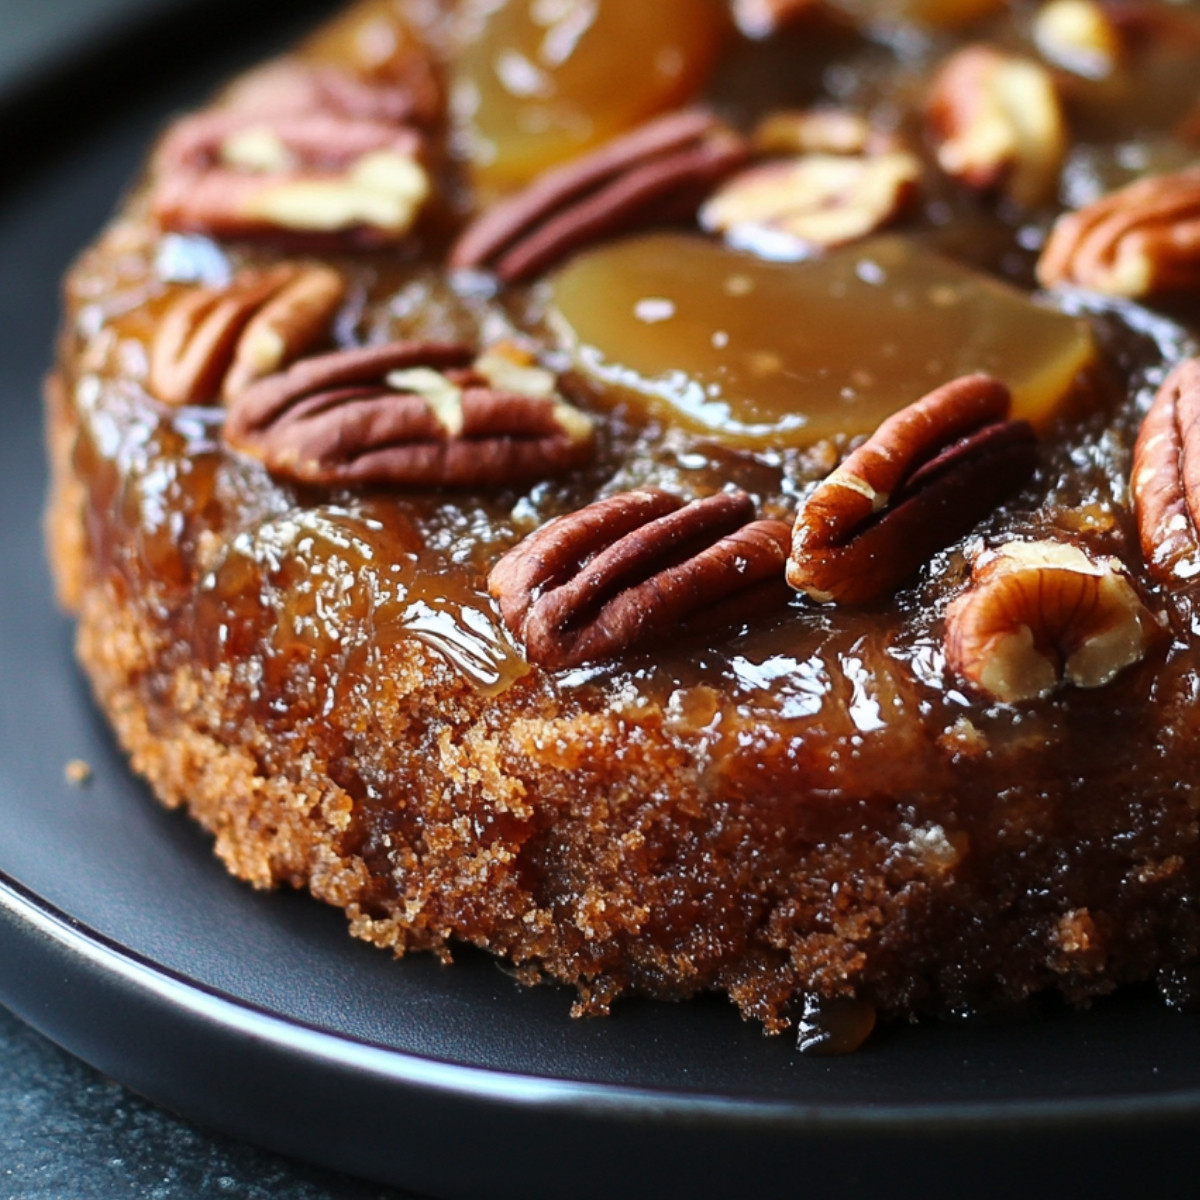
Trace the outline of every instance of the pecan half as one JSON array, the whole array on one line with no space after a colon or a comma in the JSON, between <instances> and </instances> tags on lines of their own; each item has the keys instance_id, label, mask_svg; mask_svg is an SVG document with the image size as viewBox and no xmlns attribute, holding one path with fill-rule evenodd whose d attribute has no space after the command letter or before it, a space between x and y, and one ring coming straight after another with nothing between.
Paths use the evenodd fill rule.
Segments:
<instances>
[{"instance_id":1,"label":"pecan half","mask_svg":"<svg viewBox=\"0 0 1200 1200\"><path fill-rule=\"evenodd\" d=\"M602 238L652 222L693 213L709 190L746 159L746 142L703 110L685 110L658 118L578 159L544 173L526 189L490 207L466 228L450 253L450 265L455 269L487 268L505 282L518 281L540 273L575 250Z\"/></svg>"},{"instance_id":2,"label":"pecan half","mask_svg":"<svg viewBox=\"0 0 1200 1200\"><path fill-rule=\"evenodd\" d=\"M1144 178L1099 199L1076 212L1064 215L1056 223L1037 264L1038 279L1045 286L1075 285L1102 294L1133 298L1193 288L1200 284L1200 167L1177 173Z\"/></svg>"},{"instance_id":3,"label":"pecan half","mask_svg":"<svg viewBox=\"0 0 1200 1200\"><path fill-rule=\"evenodd\" d=\"M474 361L471 348L455 343L401 342L337 352L302 360L283 372L258 381L230 401L224 433L228 445L260 459L272 473L295 481L332 486L370 484L404 487L505 485L559 474L586 459L592 450L591 420L554 394L534 394L505 386L505 374L487 354Z\"/></svg>"},{"instance_id":4,"label":"pecan half","mask_svg":"<svg viewBox=\"0 0 1200 1200\"><path fill-rule=\"evenodd\" d=\"M148 386L157 397L171 405L210 403L219 396L230 398L261 377L280 370L326 337L347 288L339 272L318 264L283 264L266 270L250 269L239 273L227 286L190 289L173 301L157 325L149 356Z\"/></svg>"},{"instance_id":5,"label":"pecan half","mask_svg":"<svg viewBox=\"0 0 1200 1200\"><path fill-rule=\"evenodd\" d=\"M785 109L770 112L752 129L751 140L754 152L767 155L801 155L812 154L853 155L894 151L900 148L900 141L894 134L874 127L865 115L850 110L833 108Z\"/></svg>"},{"instance_id":6,"label":"pecan half","mask_svg":"<svg viewBox=\"0 0 1200 1200\"><path fill-rule=\"evenodd\" d=\"M989 47L978 45L964 48L949 57L934 76L927 102L927 115L941 169L970 188L984 191L1001 190L1020 206L1032 207L1052 199L1067 148L1066 127L1059 99L1050 73L1038 63L1004 54Z\"/></svg>"},{"instance_id":7,"label":"pecan half","mask_svg":"<svg viewBox=\"0 0 1200 1200\"><path fill-rule=\"evenodd\" d=\"M1048 0L1034 14L1031 31L1036 46L1041 55L1056 66L1085 78L1100 79L1111 76L1125 54L1121 33L1103 6L1091 0Z\"/></svg>"},{"instance_id":8,"label":"pecan half","mask_svg":"<svg viewBox=\"0 0 1200 1200\"><path fill-rule=\"evenodd\" d=\"M1036 437L1028 422L1007 419L1011 398L1005 385L984 375L970 375L949 383L890 417L811 493L796 515L787 582L819 603L864 604L891 592L907 580L933 553L961 536L1028 478L1036 460Z\"/></svg>"},{"instance_id":9,"label":"pecan half","mask_svg":"<svg viewBox=\"0 0 1200 1200\"><path fill-rule=\"evenodd\" d=\"M1148 567L1155 576L1166 581L1189 580L1200 574L1200 359L1190 359L1177 366L1162 384L1144 420L1135 445L1131 475L1131 488L1142 549Z\"/></svg>"},{"instance_id":10,"label":"pecan half","mask_svg":"<svg viewBox=\"0 0 1200 1200\"><path fill-rule=\"evenodd\" d=\"M399 238L408 232L430 192L429 178L420 162L424 140L415 130L376 119L342 117L330 112L304 112L265 116L237 111L208 111L180 120L166 136L155 158L155 176L150 193L150 212L164 228L227 237L277 236L282 232L374 244Z\"/></svg>"},{"instance_id":11,"label":"pecan half","mask_svg":"<svg viewBox=\"0 0 1200 1200\"><path fill-rule=\"evenodd\" d=\"M839 247L866 236L896 219L915 197L922 170L916 157L903 151L870 155L813 154L756 165L730 178L704 205L699 213L702 227L722 233L730 244L773 256L780 239L822 249Z\"/></svg>"},{"instance_id":12,"label":"pecan half","mask_svg":"<svg viewBox=\"0 0 1200 1200\"><path fill-rule=\"evenodd\" d=\"M1134 588L1121 562L1110 557L1094 558L1076 546L1055 541L1012 542L981 556L974 565L969 589L951 603L946 612L945 652L948 666L956 674L992 698L1008 703L1043 697L1064 684L1095 688L1109 682L1119 671L1139 660L1157 636L1159 627Z\"/></svg>"},{"instance_id":13,"label":"pecan half","mask_svg":"<svg viewBox=\"0 0 1200 1200\"><path fill-rule=\"evenodd\" d=\"M399 81L367 79L327 64L307 62L296 58L279 58L239 78L223 96L223 108L263 118L302 113L324 112L346 118L381 121L396 125L415 124L426 128L436 123L441 111L441 95L428 58L414 55L409 59Z\"/></svg>"},{"instance_id":14,"label":"pecan half","mask_svg":"<svg viewBox=\"0 0 1200 1200\"><path fill-rule=\"evenodd\" d=\"M790 535L786 522L754 519L754 504L745 493L719 493L689 503L661 489L645 488L610 497L547 524L505 555L490 572L488 586L510 631L523 641L529 661L554 671L640 649L655 639L676 637L682 625L707 628L726 627L785 603L787 595L782 576Z\"/></svg>"}]
</instances>

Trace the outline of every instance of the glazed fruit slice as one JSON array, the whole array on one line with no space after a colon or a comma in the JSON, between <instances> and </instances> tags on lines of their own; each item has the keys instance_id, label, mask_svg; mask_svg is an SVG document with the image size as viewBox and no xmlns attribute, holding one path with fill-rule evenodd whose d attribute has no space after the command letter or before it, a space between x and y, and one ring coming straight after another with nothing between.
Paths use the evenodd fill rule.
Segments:
<instances>
[{"instance_id":1,"label":"glazed fruit slice","mask_svg":"<svg viewBox=\"0 0 1200 1200\"><path fill-rule=\"evenodd\" d=\"M883 419L947 379L981 371L1005 380L1014 394L1013 415L1042 425L1056 412L1095 350L1084 323L1034 303L1003 284L940 258L901 238L881 238L824 258L800 263L769 263L694 237L659 234L607 245L572 261L554 280L551 322L583 373L657 417L732 444L755 447L804 446L832 436L869 434Z\"/></svg>"},{"instance_id":2,"label":"glazed fruit slice","mask_svg":"<svg viewBox=\"0 0 1200 1200\"><path fill-rule=\"evenodd\" d=\"M717 0L611 0L564 5L524 0L498 5L475 1L463 14L463 49L457 61L454 88L455 106L465 125L473 174L477 183L487 190L507 190L525 183L544 169L585 152L649 118L688 102L706 82L728 30L728 17Z\"/></svg>"}]
</instances>

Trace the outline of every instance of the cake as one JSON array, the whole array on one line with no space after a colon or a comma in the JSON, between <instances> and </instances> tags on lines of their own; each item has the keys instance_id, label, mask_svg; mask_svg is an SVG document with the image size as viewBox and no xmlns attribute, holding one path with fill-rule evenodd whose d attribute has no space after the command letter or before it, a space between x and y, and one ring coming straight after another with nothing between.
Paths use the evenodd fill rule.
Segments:
<instances>
[{"instance_id":1,"label":"cake","mask_svg":"<svg viewBox=\"0 0 1200 1200\"><path fill-rule=\"evenodd\" d=\"M345 910L352 934L398 954L479 945L512 964L521 979L571 984L578 1014L603 1014L626 993L675 1000L717 990L771 1034L793 1029L809 1047L849 1049L883 1018L997 1011L1044 992L1081 1005L1125 983L1154 981L1172 1004L1189 1002L1200 943L1200 684L1197 304L1200 203L1195 72L1200 22L1189 9L1134 0L663 0L565 4L363 0L295 50L252 71L165 130L120 210L68 275L58 361L46 389L53 480L46 529L60 599L78 617L78 657L135 771L208 830L227 869L256 887L295 886Z\"/></svg>"}]
</instances>

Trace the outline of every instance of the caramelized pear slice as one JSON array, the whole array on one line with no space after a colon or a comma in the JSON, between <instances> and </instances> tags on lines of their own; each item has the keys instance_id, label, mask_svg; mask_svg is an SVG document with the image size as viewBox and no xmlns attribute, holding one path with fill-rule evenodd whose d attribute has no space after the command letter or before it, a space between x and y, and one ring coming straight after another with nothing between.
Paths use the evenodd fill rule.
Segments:
<instances>
[{"instance_id":1,"label":"caramelized pear slice","mask_svg":"<svg viewBox=\"0 0 1200 1200\"><path fill-rule=\"evenodd\" d=\"M1095 353L1091 333L1082 321L1036 305L1017 290L942 258L899 236L876 239L825 257L791 264L760 260L694 236L662 233L607 244L573 260L553 279L549 321L580 372L648 416L749 448L804 446L832 436L869 434L886 417L948 380L979 371L1006 381L1014 396L1014 416L1042 425L1054 415Z\"/></svg>"},{"instance_id":2,"label":"caramelized pear slice","mask_svg":"<svg viewBox=\"0 0 1200 1200\"><path fill-rule=\"evenodd\" d=\"M456 118L462 122L475 183L487 192L518 188L547 168L574 157L659 114L690 102L705 84L731 24L720 0L581 0L569 4L548 0L475 0L464 6L461 49L455 62L453 92Z\"/></svg>"}]
</instances>

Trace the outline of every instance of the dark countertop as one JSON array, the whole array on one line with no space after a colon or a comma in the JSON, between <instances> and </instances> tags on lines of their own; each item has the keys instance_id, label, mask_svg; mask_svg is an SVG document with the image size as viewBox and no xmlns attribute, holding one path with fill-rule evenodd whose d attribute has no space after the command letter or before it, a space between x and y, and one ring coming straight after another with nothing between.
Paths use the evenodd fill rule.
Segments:
<instances>
[{"instance_id":1,"label":"dark countertop","mask_svg":"<svg viewBox=\"0 0 1200 1200\"><path fill-rule=\"evenodd\" d=\"M0 1008L0 1200L107 1200L130 1196L152 1200L269 1200L399 1200L402 1193L290 1161L199 1128L151 1104L66 1053Z\"/></svg>"}]
</instances>

